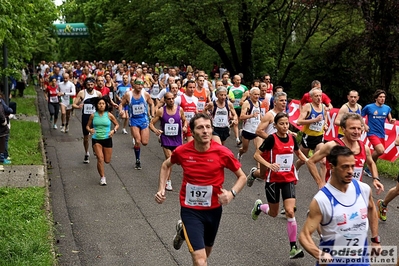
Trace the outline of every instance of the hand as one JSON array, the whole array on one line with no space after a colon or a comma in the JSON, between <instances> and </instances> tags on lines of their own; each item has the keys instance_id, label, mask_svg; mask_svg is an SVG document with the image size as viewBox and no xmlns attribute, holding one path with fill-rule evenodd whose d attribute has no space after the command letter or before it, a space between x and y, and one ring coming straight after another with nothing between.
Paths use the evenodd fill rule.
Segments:
<instances>
[{"instance_id":1,"label":"hand","mask_svg":"<svg viewBox=\"0 0 399 266\"><path fill-rule=\"evenodd\" d=\"M162 204L166 199L165 192L165 190L160 190L162 191L158 191L155 195L155 200L158 204Z\"/></svg>"},{"instance_id":2,"label":"hand","mask_svg":"<svg viewBox=\"0 0 399 266\"><path fill-rule=\"evenodd\" d=\"M320 114L315 118L317 122L323 120L323 116Z\"/></svg>"},{"instance_id":3,"label":"hand","mask_svg":"<svg viewBox=\"0 0 399 266\"><path fill-rule=\"evenodd\" d=\"M221 205L225 205L229 203L233 198L234 197L232 193L230 191L223 189L221 189L221 192L223 193L218 194L218 201Z\"/></svg>"},{"instance_id":4,"label":"hand","mask_svg":"<svg viewBox=\"0 0 399 266\"><path fill-rule=\"evenodd\" d=\"M183 132L186 133L187 133L187 126L183 126Z\"/></svg>"},{"instance_id":5,"label":"hand","mask_svg":"<svg viewBox=\"0 0 399 266\"><path fill-rule=\"evenodd\" d=\"M396 120L395 118L392 118L390 121L391 124L395 124Z\"/></svg>"},{"instance_id":6,"label":"hand","mask_svg":"<svg viewBox=\"0 0 399 266\"><path fill-rule=\"evenodd\" d=\"M380 183L380 181L376 179L374 179L373 182L373 184L376 190L376 194L379 195L383 190L384 192L384 187L382 183Z\"/></svg>"},{"instance_id":7,"label":"hand","mask_svg":"<svg viewBox=\"0 0 399 266\"><path fill-rule=\"evenodd\" d=\"M156 129L155 133L158 137L159 136L164 132L161 130L160 130Z\"/></svg>"},{"instance_id":8,"label":"hand","mask_svg":"<svg viewBox=\"0 0 399 266\"><path fill-rule=\"evenodd\" d=\"M274 172L277 172L278 171L280 167L279 164L274 163L270 165L269 168L271 170Z\"/></svg>"}]
</instances>

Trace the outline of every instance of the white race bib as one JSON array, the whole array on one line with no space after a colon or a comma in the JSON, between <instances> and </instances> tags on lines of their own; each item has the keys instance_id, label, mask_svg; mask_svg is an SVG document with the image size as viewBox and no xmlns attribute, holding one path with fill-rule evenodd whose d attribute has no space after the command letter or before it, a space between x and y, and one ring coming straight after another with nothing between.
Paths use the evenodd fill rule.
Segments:
<instances>
[{"instance_id":1,"label":"white race bib","mask_svg":"<svg viewBox=\"0 0 399 266\"><path fill-rule=\"evenodd\" d=\"M58 103L59 101L58 102L58 97L56 96L51 96L50 99L50 103Z\"/></svg>"},{"instance_id":2,"label":"white race bib","mask_svg":"<svg viewBox=\"0 0 399 266\"><path fill-rule=\"evenodd\" d=\"M211 207L211 201L213 188L210 184L210 186L198 186L187 183L186 185L186 189L185 204L189 206L194 206Z\"/></svg>"},{"instance_id":3,"label":"white race bib","mask_svg":"<svg viewBox=\"0 0 399 266\"><path fill-rule=\"evenodd\" d=\"M277 154L276 157L276 163L280 165L278 173L279 172L286 172L291 171L291 170L293 163L293 158L294 158L293 154Z\"/></svg>"},{"instance_id":4,"label":"white race bib","mask_svg":"<svg viewBox=\"0 0 399 266\"><path fill-rule=\"evenodd\" d=\"M132 106L133 114L134 115L139 115L144 113L145 111L144 105L142 104L137 104L139 105L134 105Z\"/></svg>"},{"instance_id":5,"label":"white race bib","mask_svg":"<svg viewBox=\"0 0 399 266\"><path fill-rule=\"evenodd\" d=\"M363 167L354 167L354 169L353 178L359 181L360 181L361 177L362 177Z\"/></svg>"},{"instance_id":6,"label":"white race bib","mask_svg":"<svg viewBox=\"0 0 399 266\"><path fill-rule=\"evenodd\" d=\"M164 134L167 136L177 136L178 134L179 128L179 124L173 124L167 123L166 125L165 123L164 130Z\"/></svg>"},{"instance_id":7,"label":"white race bib","mask_svg":"<svg viewBox=\"0 0 399 266\"><path fill-rule=\"evenodd\" d=\"M190 119L194 117L195 113L193 112L184 112L187 122L188 121L192 120Z\"/></svg>"},{"instance_id":8,"label":"white race bib","mask_svg":"<svg viewBox=\"0 0 399 266\"><path fill-rule=\"evenodd\" d=\"M315 122L311 124L310 123L309 129L314 131L318 132L322 131L324 124L324 120L320 120L322 121Z\"/></svg>"},{"instance_id":9,"label":"white race bib","mask_svg":"<svg viewBox=\"0 0 399 266\"><path fill-rule=\"evenodd\" d=\"M200 113L201 112L204 110L205 106L205 102L198 102L197 105L197 109Z\"/></svg>"},{"instance_id":10,"label":"white race bib","mask_svg":"<svg viewBox=\"0 0 399 266\"><path fill-rule=\"evenodd\" d=\"M84 104L83 107L83 113L86 114L93 114L95 111L95 107L91 104Z\"/></svg>"},{"instance_id":11,"label":"white race bib","mask_svg":"<svg viewBox=\"0 0 399 266\"><path fill-rule=\"evenodd\" d=\"M233 105L235 107L239 107L240 105L240 100L242 99L235 99Z\"/></svg>"}]
</instances>

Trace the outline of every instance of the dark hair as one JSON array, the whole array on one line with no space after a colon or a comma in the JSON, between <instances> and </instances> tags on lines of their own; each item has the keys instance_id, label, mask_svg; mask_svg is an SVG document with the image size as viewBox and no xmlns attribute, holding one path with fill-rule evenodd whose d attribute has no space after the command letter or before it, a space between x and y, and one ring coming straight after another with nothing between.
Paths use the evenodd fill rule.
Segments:
<instances>
[{"instance_id":1,"label":"dark hair","mask_svg":"<svg viewBox=\"0 0 399 266\"><path fill-rule=\"evenodd\" d=\"M355 120L359 120L363 126L363 119L359 114L355 113L347 113L343 115L340 122L340 127L342 128L346 128L346 121L349 119Z\"/></svg>"},{"instance_id":2,"label":"dark hair","mask_svg":"<svg viewBox=\"0 0 399 266\"><path fill-rule=\"evenodd\" d=\"M97 111L98 109L98 105L101 100L103 100L104 101L106 105L105 107L105 111L108 111L109 109L110 103L109 105L110 100L109 96L105 95L107 96L100 97L96 97L96 99L92 101L94 101L94 106Z\"/></svg>"},{"instance_id":3,"label":"dark hair","mask_svg":"<svg viewBox=\"0 0 399 266\"><path fill-rule=\"evenodd\" d=\"M192 80L188 80L186 83L186 86L188 86L188 84L192 84L190 83L196 84L196 82Z\"/></svg>"},{"instance_id":4,"label":"dark hair","mask_svg":"<svg viewBox=\"0 0 399 266\"><path fill-rule=\"evenodd\" d=\"M313 80L311 83L311 89L313 89L317 84L321 84L321 82L317 80Z\"/></svg>"},{"instance_id":5,"label":"dark hair","mask_svg":"<svg viewBox=\"0 0 399 266\"><path fill-rule=\"evenodd\" d=\"M373 99L375 100L380 96L378 95L383 94L387 95L385 91L386 90L379 89L377 90L376 91L373 95Z\"/></svg>"},{"instance_id":6,"label":"dark hair","mask_svg":"<svg viewBox=\"0 0 399 266\"><path fill-rule=\"evenodd\" d=\"M354 155L354 154L348 147L339 145L337 145L333 147L330 152L326 157L329 163L330 162L333 166L337 166L338 156L343 156L348 157Z\"/></svg>"},{"instance_id":7,"label":"dark hair","mask_svg":"<svg viewBox=\"0 0 399 266\"><path fill-rule=\"evenodd\" d=\"M206 119L204 120L209 120L211 122L211 126L213 127L212 120L210 116L204 113L196 113L191 119L189 122L189 124L191 132L194 132L195 125L195 121L201 118Z\"/></svg>"},{"instance_id":8,"label":"dark hair","mask_svg":"<svg viewBox=\"0 0 399 266\"><path fill-rule=\"evenodd\" d=\"M274 123L277 124L280 119L285 117L288 118L289 118L288 114L284 112L279 112L274 118Z\"/></svg>"},{"instance_id":9,"label":"dark hair","mask_svg":"<svg viewBox=\"0 0 399 266\"><path fill-rule=\"evenodd\" d=\"M85 79L84 85L85 85L86 87L87 83L91 82L89 83L95 83L95 79L93 77L89 77Z\"/></svg>"}]
</instances>

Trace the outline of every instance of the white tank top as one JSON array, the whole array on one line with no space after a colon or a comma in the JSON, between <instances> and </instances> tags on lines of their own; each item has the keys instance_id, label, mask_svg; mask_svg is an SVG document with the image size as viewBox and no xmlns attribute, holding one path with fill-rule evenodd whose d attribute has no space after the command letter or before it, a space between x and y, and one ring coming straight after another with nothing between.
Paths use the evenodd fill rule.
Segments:
<instances>
[{"instance_id":1,"label":"white tank top","mask_svg":"<svg viewBox=\"0 0 399 266\"><path fill-rule=\"evenodd\" d=\"M277 130L274 125L274 122L270 123L269 123L265 130L265 133L269 135L273 134L273 133L277 132ZM269 110L268 112L272 113L273 117L273 119L276 115L276 114L273 110Z\"/></svg>"},{"instance_id":2,"label":"white tank top","mask_svg":"<svg viewBox=\"0 0 399 266\"><path fill-rule=\"evenodd\" d=\"M256 117L252 117L246 120L244 124L243 125L242 129L246 131L247 132L255 134L257 128L260 122L261 116L260 102L257 103L258 106L253 105L253 107L251 113L252 114L253 114L258 111L258 115Z\"/></svg>"}]
</instances>

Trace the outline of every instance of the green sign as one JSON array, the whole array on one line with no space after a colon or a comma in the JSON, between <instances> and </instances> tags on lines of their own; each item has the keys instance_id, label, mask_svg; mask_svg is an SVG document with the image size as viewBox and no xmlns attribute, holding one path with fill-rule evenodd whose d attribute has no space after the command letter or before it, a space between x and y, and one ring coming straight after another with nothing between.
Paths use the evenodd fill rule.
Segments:
<instances>
[{"instance_id":1,"label":"green sign","mask_svg":"<svg viewBox=\"0 0 399 266\"><path fill-rule=\"evenodd\" d=\"M89 36L89 31L85 24L83 23L67 23L63 24L53 24L55 27L57 34L60 38L84 38Z\"/></svg>"}]
</instances>

